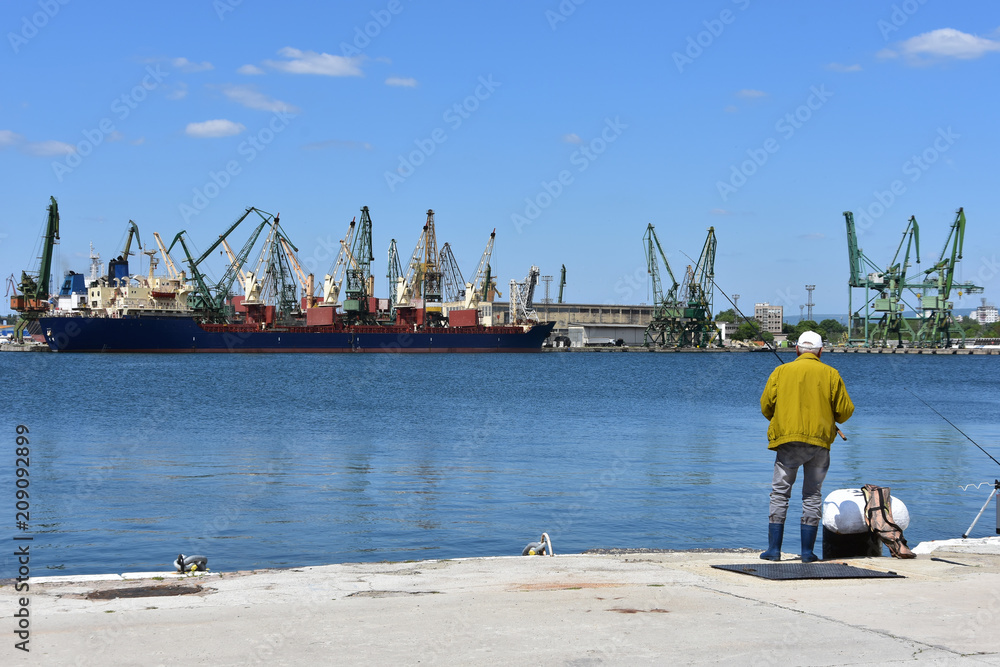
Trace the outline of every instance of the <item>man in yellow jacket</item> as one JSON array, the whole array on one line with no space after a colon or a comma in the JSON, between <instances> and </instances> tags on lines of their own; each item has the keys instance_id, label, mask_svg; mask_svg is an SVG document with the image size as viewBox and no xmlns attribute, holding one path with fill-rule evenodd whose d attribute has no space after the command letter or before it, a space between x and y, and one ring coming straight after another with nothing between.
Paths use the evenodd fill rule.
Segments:
<instances>
[{"instance_id":1,"label":"man in yellow jacket","mask_svg":"<svg viewBox=\"0 0 1000 667\"><path fill-rule=\"evenodd\" d=\"M812 562L818 560L813 550L821 517L822 487L830 462L830 447L837 434L836 422L846 422L853 414L854 406L837 370L821 362L822 338L816 332L806 331L799 338L796 346L797 356L794 361L777 367L770 376L760 399L762 413L770 422L768 430L769 449L776 450L769 514L768 548L760 557L766 560L780 561L784 524L790 495L799 467L803 468L801 535L801 562Z\"/></svg>"}]
</instances>

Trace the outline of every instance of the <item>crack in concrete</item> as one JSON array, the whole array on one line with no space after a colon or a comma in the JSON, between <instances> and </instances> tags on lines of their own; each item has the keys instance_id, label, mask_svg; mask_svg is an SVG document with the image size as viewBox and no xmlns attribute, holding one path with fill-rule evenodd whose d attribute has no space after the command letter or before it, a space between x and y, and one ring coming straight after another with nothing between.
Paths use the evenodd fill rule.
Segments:
<instances>
[{"instance_id":1,"label":"crack in concrete","mask_svg":"<svg viewBox=\"0 0 1000 667\"><path fill-rule=\"evenodd\" d=\"M771 607L804 615L837 624L844 627L869 633L899 641L906 641L921 646L942 651L956 656L977 655L979 654L966 654L948 647L930 643L908 637L896 635L890 632L850 623L837 618L784 605L748 596L741 595L727 591L717 589L710 586L698 584L689 584L693 587L744 600L766 605Z\"/></svg>"}]
</instances>

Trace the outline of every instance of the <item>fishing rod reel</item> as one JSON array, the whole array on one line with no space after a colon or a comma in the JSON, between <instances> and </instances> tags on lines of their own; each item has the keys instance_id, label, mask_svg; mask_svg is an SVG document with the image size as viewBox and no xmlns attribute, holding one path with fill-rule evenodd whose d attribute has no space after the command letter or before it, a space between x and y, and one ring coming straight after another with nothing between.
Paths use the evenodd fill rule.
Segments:
<instances>
[{"instance_id":1,"label":"fishing rod reel","mask_svg":"<svg viewBox=\"0 0 1000 667\"><path fill-rule=\"evenodd\" d=\"M965 533L963 533L962 538L967 538L992 499L997 495L997 516L996 533L1000 535L1000 495L997 494L1000 492L1000 480L995 480L993 489L986 501ZM975 486L977 489L988 482L976 485L969 485L964 488L967 489L971 486Z\"/></svg>"}]
</instances>

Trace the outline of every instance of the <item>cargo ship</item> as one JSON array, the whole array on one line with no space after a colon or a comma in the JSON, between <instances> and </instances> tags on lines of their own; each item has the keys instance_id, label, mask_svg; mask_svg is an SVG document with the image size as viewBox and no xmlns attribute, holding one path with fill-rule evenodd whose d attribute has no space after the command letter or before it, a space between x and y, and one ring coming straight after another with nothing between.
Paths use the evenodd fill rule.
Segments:
<instances>
[{"instance_id":1,"label":"cargo ship","mask_svg":"<svg viewBox=\"0 0 1000 667\"><path fill-rule=\"evenodd\" d=\"M372 272L371 219L367 205L363 209L359 226L352 220L334 268L324 277L322 296L315 295L313 276L302 269L276 215L251 207L198 258L192 257L182 231L168 248L154 231L158 250L142 251L150 257L148 274L129 272L132 238L139 239L138 226L131 220L123 252L108 263L107 273L102 275L99 256L91 251L92 273L89 279L70 271L58 298L49 299L46 289L53 243L58 237L58 210L54 198L50 207L42 265L37 279L25 274L11 304L26 319L26 328L39 332L53 352L225 352L248 353L291 352L539 352L555 323L539 321L530 305L538 267L532 267L531 284L512 305L508 323L493 311L493 296L498 294L489 264L495 230L490 237L474 281L465 283L446 243L438 254L432 209L428 211L418 245L404 275L392 240L389 253L389 298L375 298ZM238 254L227 244L226 237L254 212L261 220ZM230 260L221 281L209 280L201 265L220 245ZM266 228L269 232L258 262L250 268L249 255ZM169 249L180 244L189 274L175 267ZM167 276L154 275L157 251L167 269Z\"/></svg>"},{"instance_id":2,"label":"cargo ship","mask_svg":"<svg viewBox=\"0 0 1000 667\"><path fill-rule=\"evenodd\" d=\"M274 326L263 329L257 324L215 324L198 322L194 317L143 315L128 315L117 318L101 317L41 317L39 323L51 350L59 352L207 352L260 353L288 352L309 353L335 352L410 353L459 352L538 352L554 326L553 322L522 326L415 327L399 325L354 326L337 324L313 326Z\"/></svg>"}]
</instances>

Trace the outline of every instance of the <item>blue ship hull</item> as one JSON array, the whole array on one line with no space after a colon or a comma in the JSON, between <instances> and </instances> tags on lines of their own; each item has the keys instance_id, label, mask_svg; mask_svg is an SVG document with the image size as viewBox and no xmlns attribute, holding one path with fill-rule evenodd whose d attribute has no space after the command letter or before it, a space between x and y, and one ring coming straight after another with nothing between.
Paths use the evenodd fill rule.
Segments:
<instances>
[{"instance_id":1,"label":"blue ship hull","mask_svg":"<svg viewBox=\"0 0 1000 667\"><path fill-rule=\"evenodd\" d=\"M126 316L119 318L45 317L39 319L40 328L52 350L60 352L226 352L249 353L300 352L538 352L554 326L553 322L535 325L526 331L519 327L434 328L411 331L399 326L313 327L303 326L277 327L261 331L250 325L202 325L190 317L150 316Z\"/></svg>"}]
</instances>

